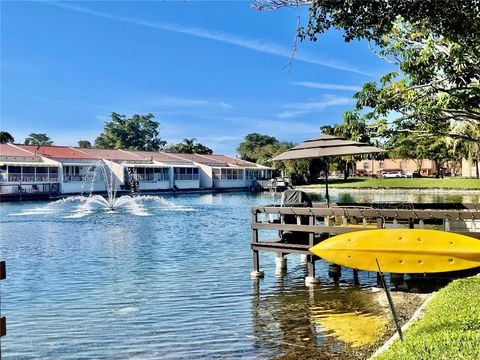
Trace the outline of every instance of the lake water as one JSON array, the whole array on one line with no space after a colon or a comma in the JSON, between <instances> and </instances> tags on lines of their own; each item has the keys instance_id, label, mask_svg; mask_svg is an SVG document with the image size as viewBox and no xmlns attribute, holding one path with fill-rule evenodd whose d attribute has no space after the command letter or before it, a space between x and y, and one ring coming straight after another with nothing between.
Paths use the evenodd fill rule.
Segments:
<instances>
[{"instance_id":1,"label":"lake water","mask_svg":"<svg viewBox=\"0 0 480 360\"><path fill-rule=\"evenodd\" d=\"M279 195L268 194L224 193L225 194L145 196L114 211L108 211L87 201L75 197L53 202L1 203L1 258L7 261L7 279L1 282L2 314L7 317L7 336L2 339L2 355L7 359L39 358L46 359L103 359L270 358L296 348L322 347L334 353L345 346L363 344L361 339L351 339L336 326L338 316L356 316L349 323L383 325L384 319L380 309L372 302L370 288L377 281L372 274L360 272L361 287L354 286L351 271L343 270L342 282L336 286L328 277L328 263L318 261L317 272L323 283L313 289L304 285L305 268L297 256L289 255L287 275L281 277L275 276L274 254L261 253L261 267L265 272L265 278L259 281L250 280L251 254L250 206L279 203ZM333 192L332 201L347 196L344 192ZM445 195L440 201L459 200ZM348 195L354 200L360 195Z\"/></svg>"}]
</instances>

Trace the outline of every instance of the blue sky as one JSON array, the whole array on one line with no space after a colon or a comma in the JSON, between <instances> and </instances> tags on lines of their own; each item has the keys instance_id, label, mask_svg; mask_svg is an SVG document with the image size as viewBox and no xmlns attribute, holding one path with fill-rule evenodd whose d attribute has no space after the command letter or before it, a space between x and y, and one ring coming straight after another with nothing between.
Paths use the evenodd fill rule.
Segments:
<instances>
[{"instance_id":1,"label":"blue sky","mask_svg":"<svg viewBox=\"0 0 480 360\"><path fill-rule=\"evenodd\" d=\"M76 145L79 139L94 141L112 112L130 115L152 112L160 123L160 136L171 144L193 136L219 153L235 155L235 149L247 133L258 132L274 136L281 140L298 142L317 135L320 126L342 122L342 113L354 106L352 96L365 82L376 80L382 74L393 69L372 54L366 42L344 43L341 33L330 31L314 43L307 41L300 43L292 67L288 69L298 16L294 9L265 12L254 10L247 1L128 2L86 1L51 2L1 1L1 129L10 132L19 143L31 132L45 132L59 145ZM304 8L300 15L305 22L308 14Z\"/></svg>"}]
</instances>

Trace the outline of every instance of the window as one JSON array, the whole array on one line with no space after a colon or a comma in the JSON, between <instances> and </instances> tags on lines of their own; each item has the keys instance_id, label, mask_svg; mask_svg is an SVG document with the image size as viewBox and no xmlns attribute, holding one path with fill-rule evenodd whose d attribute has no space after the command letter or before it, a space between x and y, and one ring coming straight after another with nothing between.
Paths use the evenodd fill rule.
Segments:
<instances>
[{"instance_id":1,"label":"window","mask_svg":"<svg viewBox=\"0 0 480 360\"><path fill-rule=\"evenodd\" d=\"M174 171L174 179L177 180L197 180L199 179L199 175L198 168L175 168Z\"/></svg>"},{"instance_id":2,"label":"window","mask_svg":"<svg viewBox=\"0 0 480 360\"><path fill-rule=\"evenodd\" d=\"M369 169L369 163L368 162L364 162L363 164L363 168L365 169Z\"/></svg>"},{"instance_id":3,"label":"window","mask_svg":"<svg viewBox=\"0 0 480 360\"><path fill-rule=\"evenodd\" d=\"M73 181L76 182L82 181L84 180L84 176L80 175L80 166L64 166L63 171L64 177L64 181L67 182Z\"/></svg>"},{"instance_id":4,"label":"window","mask_svg":"<svg viewBox=\"0 0 480 360\"><path fill-rule=\"evenodd\" d=\"M154 169L152 168L144 168L145 176L145 181L154 181Z\"/></svg>"},{"instance_id":5,"label":"window","mask_svg":"<svg viewBox=\"0 0 480 360\"><path fill-rule=\"evenodd\" d=\"M27 182L31 182L35 181L35 168L33 167L23 167L22 170L22 181Z\"/></svg>"},{"instance_id":6,"label":"window","mask_svg":"<svg viewBox=\"0 0 480 360\"><path fill-rule=\"evenodd\" d=\"M213 179L216 180L234 180L243 179L243 169L242 169L221 168L223 169L213 169ZM250 176L253 176L253 172L250 172Z\"/></svg>"},{"instance_id":7,"label":"window","mask_svg":"<svg viewBox=\"0 0 480 360\"><path fill-rule=\"evenodd\" d=\"M48 167L36 167L36 172L35 181L48 181Z\"/></svg>"},{"instance_id":8,"label":"window","mask_svg":"<svg viewBox=\"0 0 480 360\"><path fill-rule=\"evenodd\" d=\"M170 179L169 172L169 168L156 168L154 169L155 175L155 181L167 181Z\"/></svg>"},{"instance_id":9,"label":"window","mask_svg":"<svg viewBox=\"0 0 480 360\"><path fill-rule=\"evenodd\" d=\"M8 172L12 174L14 173L19 174L21 173L21 167L19 166L8 166Z\"/></svg>"},{"instance_id":10,"label":"window","mask_svg":"<svg viewBox=\"0 0 480 360\"><path fill-rule=\"evenodd\" d=\"M218 180L221 179L221 169L217 168L213 168L215 169L212 169L212 177L214 180Z\"/></svg>"},{"instance_id":11,"label":"window","mask_svg":"<svg viewBox=\"0 0 480 360\"><path fill-rule=\"evenodd\" d=\"M385 164L384 161L380 161L379 163L379 167L380 169L384 169L385 168Z\"/></svg>"},{"instance_id":12,"label":"window","mask_svg":"<svg viewBox=\"0 0 480 360\"><path fill-rule=\"evenodd\" d=\"M1 167L0 165L0 181L7 181L7 167L6 165L2 165Z\"/></svg>"}]
</instances>

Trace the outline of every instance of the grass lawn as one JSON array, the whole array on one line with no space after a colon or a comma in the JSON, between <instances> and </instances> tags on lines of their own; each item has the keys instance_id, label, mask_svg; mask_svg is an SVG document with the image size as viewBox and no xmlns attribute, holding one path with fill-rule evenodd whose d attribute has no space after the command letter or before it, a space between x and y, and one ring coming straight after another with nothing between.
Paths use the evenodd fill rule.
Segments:
<instances>
[{"instance_id":1,"label":"grass lawn","mask_svg":"<svg viewBox=\"0 0 480 360\"><path fill-rule=\"evenodd\" d=\"M404 334L404 342L396 340L388 350L380 355L376 359L400 360L419 359L480 359L480 303L479 299L480 289L480 274L473 277L456 280L438 292L426 307L424 316L418 319Z\"/></svg>"},{"instance_id":2,"label":"grass lawn","mask_svg":"<svg viewBox=\"0 0 480 360\"><path fill-rule=\"evenodd\" d=\"M447 177L443 179L429 178L378 178L354 177L346 180L340 179L329 179L329 187L336 188L431 188L454 189L480 189L480 179L462 178L453 178ZM324 182L316 184L306 185L301 187L314 188L324 188Z\"/></svg>"}]
</instances>

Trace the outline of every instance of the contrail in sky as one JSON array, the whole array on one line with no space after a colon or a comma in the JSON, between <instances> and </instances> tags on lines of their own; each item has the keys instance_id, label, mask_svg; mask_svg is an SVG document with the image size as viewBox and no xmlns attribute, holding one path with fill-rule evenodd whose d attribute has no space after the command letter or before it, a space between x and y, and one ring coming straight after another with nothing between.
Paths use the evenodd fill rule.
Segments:
<instances>
[{"instance_id":1,"label":"contrail in sky","mask_svg":"<svg viewBox=\"0 0 480 360\"><path fill-rule=\"evenodd\" d=\"M161 22L153 22L148 20L131 18L98 11L78 5L55 2L43 2L46 4L90 15L147 27L172 32L184 34L234 45L245 48L286 58L290 59L292 55L292 49L288 47L268 41L257 39L249 39L225 32L195 27L181 26L176 24ZM305 54L296 53L294 59L299 61L319 65L330 68L363 75L370 77L374 75L349 66Z\"/></svg>"}]
</instances>

